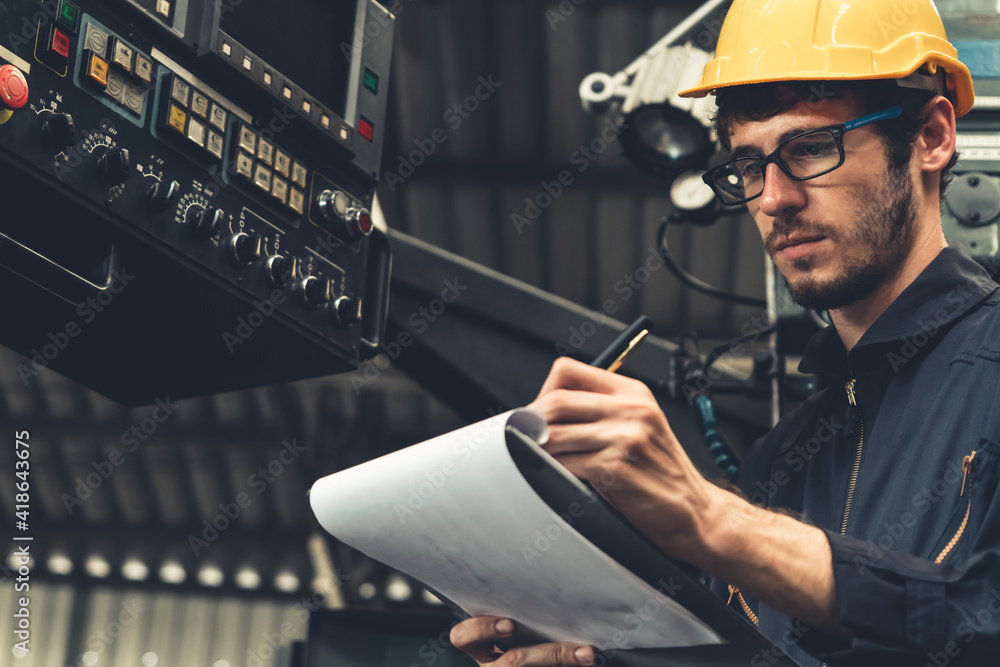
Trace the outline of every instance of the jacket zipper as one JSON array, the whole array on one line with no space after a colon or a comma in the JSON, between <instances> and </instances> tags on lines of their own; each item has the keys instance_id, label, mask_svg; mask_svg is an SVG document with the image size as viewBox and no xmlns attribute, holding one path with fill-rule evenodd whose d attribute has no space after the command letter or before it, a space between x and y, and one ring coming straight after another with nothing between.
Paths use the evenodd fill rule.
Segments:
<instances>
[{"instance_id":1,"label":"jacket zipper","mask_svg":"<svg viewBox=\"0 0 1000 667\"><path fill-rule=\"evenodd\" d=\"M941 563L955 547L963 535L966 528L971 511L972 496L970 483L970 495L968 500L965 514L963 520L955 534L941 552L939 553L934 562ZM963 458L963 475L962 486L960 492L960 497L964 496L964 492L966 488L968 479L971 471L972 463L976 455L975 450Z\"/></svg>"},{"instance_id":2,"label":"jacket zipper","mask_svg":"<svg viewBox=\"0 0 1000 667\"><path fill-rule=\"evenodd\" d=\"M853 497L859 473L864 443L864 426L863 417L860 420L860 429L857 450L849 484L840 534L846 535ZM850 405L857 406L855 394L855 388L856 380L852 378L845 386L845 388Z\"/></svg>"},{"instance_id":3,"label":"jacket zipper","mask_svg":"<svg viewBox=\"0 0 1000 667\"><path fill-rule=\"evenodd\" d=\"M758 626L759 620L757 616L748 605L738 587L730 584L729 587L730 596L727 602L727 606L731 603L734 596L737 597L743 611L755 626Z\"/></svg>"}]
</instances>

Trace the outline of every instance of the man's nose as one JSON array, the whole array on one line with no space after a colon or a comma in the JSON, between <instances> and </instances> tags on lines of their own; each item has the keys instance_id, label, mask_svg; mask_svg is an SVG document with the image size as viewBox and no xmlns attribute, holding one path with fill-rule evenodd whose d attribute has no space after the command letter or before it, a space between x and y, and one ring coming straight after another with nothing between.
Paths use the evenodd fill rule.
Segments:
<instances>
[{"instance_id":1,"label":"man's nose","mask_svg":"<svg viewBox=\"0 0 1000 667\"><path fill-rule=\"evenodd\" d=\"M760 211L767 216L776 217L791 210L800 210L806 205L806 198L802 181L797 181L788 176L776 163L767 164L764 182L764 188L759 199Z\"/></svg>"}]
</instances>

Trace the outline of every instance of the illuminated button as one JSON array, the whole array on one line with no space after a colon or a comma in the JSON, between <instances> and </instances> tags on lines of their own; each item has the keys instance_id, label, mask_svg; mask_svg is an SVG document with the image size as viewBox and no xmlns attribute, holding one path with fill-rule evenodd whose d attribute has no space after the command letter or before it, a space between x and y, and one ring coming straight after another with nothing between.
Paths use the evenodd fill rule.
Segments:
<instances>
[{"instance_id":1,"label":"illuminated button","mask_svg":"<svg viewBox=\"0 0 1000 667\"><path fill-rule=\"evenodd\" d=\"M324 128L329 129L330 127L331 122L329 116L328 116L324 114L321 118L321 124Z\"/></svg>"},{"instance_id":2,"label":"illuminated button","mask_svg":"<svg viewBox=\"0 0 1000 667\"><path fill-rule=\"evenodd\" d=\"M236 168L236 172L248 180L252 179L253 159L249 156L241 151L237 153Z\"/></svg>"},{"instance_id":3,"label":"illuminated button","mask_svg":"<svg viewBox=\"0 0 1000 667\"><path fill-rule=\"evenodd\" d=\"M130 82L126 81L124 86L123 103L125 107L135 114L141 116L143 110L145 99L145 91L139 86Z\"/></svg>"},{"instance_id":4,"label":"illuminated button","mask_svg":"<svg viewBox=\"0 0 1000 667\"><path fill-rule=\"evenodd\" d=\"M171 98L175 100L183 106L187 107L190 94L190 85L180 77L174 76L173 78L171 90Z\"/></svg>"},{"instance_id":5,"label":"illuminated button","mask_svg":"<svg viewBox=\"0 0 1000 667\"><path fill-rule=\"evenodd\" d=\"M292 174L291 178L293 183L304 189L306 186L307 171L305 166L295 160L292 169Z\"/></svg>"},{"instance_id":6,"label":"illuminated button","mask_svg":"<svg viewBox=\"0 0 1000 667\"><path fill-rule=\"evenodd\" d=\"M286 203L288 191L288 185L287 181L274 176L271 190L271 194L283 204Z\"/></svg>"},{"instance_id":7,"label":"illuminated button","mask_svg":"<svg viewBox=\"0 0 1000 667\"><path fill-rule=\"evenodd\" d=\"M224 140L223 136L213 130L209 130L207 136L206 149L214 156L218 159L221 159L223 155L224 145Z\"/></svg>"},{"instance_id":8,"label":"illuminated button","mask_svg":"<svg viewBox=\"0 0 1000 667\"><path fill-rule=\"evenodd\" d=\"M26 104L29 93L28 85L23 73L13 65L5 64L0 67L0 106L5 107L7 111L20 109Z\"/></svg>"},{"instance_id":9,"label":"illuminated button","mask_svg":"<svg viewBox=\"0 0 1000 667\"><path fill-rule=\"evenodd\" d=\"M271 166L273 159L274 148L273 144L261 138L258 143L257 154L257 159L265 163L266 165Z\"/></svg>"},{"instance_id":10,"label":"illuminated button","mask_svg":"<svg viewBox=\"0 0 1000 667\"><path fill-rule=\"evenodd\" d=\"M55 60L62 64L68 61L70 56L71 40L69 36L54 26L51 27L48 46L46 55L50 56L50 59Z\"/></svg>"},{"instance_id":11,"label":"illuminated button","mask_svg":"<svg viewBox=\"0 0 1000 667\"><path fill-rule=\"evenodd\" d=\"M271 85L273 80L271 72L265 71L263 75L263 79L265 84L269 86Z\"/></svg>"},{"instance_id":12,"label":"illuminated button","mask_svg":"<svg viewBox=\"0 0 1000 667\"><path fill-rule=\"evenodd\" d=\"M187 133L187 138L198 146L203 148L205 146L206 130L206 126L201 122L192 117L189 122Z\"/></svg>"},{"instance_id":13,"label":"illuminated button","mask_svg":"<svg viewBox=\"0 0 1000 667\"><path fill-rule=\"evenodd\" d=\"M136 53L135 60L135 68L134 68L136 76L148 85L152 85L154 77L154 67L152 62L140 53Z\"/></svg>"},{"instance_id":14,"label":"illuminated button","mask_svg":"<svg viewBox=\"0 0 1000 667\"><path fill-rule=\"evenodd\" d=\"M360 117L358 125L358 133L370 142L373 142L374 138L374 127L372 123L363 117Z\"/></svg>"},{"instance_id":15,"label":"illuminated button","mask_svg":"<svg viewBox=\"0 0 1000 667\"><path fill-rule=\"evenodd\" d=\"M209 120L211 124L221 131L225 132L226 127L227 111L220 105L213 101L211 107L211 111Z\"/></svg>"},{"instance_id":16,"label":"illuminated button","mask_svg":"<svg viewBox=\"0 0 1000 667\"><path fill-rule=\"evenodd\" d=\"M119 39L114 39L112 49L112 63L120 67L127 72L131 73L133 66L133 61L135 52L132 48Z\"/></svg>"},{"instance_id":17,"label":"illuminated button","mask_svg":"<svg viewBox=\"0 0 1000 667\"><path fill-rule=\"evenodd\" d=\"M252 155L255 154L256 142L257 138L255 133L247 127L241 125L240 128L239 143L239 147Z\"/></svg>"},{"instance_id":18,"label":"illuminated button","mask_svg":"<svg viewBox=\"0 0 1000 667\"><path fill-rule=\"evenodd\" d=\"M206 95L199 90L195 89L192 94L191 104L190 107L193 112L203 117L207 117L209 108L209 100Z\"/></svg>"},{"instance_id":19,"label":"illuminated button","mask_svg":"<svg viewBox=\"0 0 1000 667\"><path fill-rule=\"evenodd\" d=\"M285 86L282 93L284 98L288 100L291 100L292 96L292 91L289 86Z\"/></svg>"},{"instance_id":20,"label":"illuminated button","mask_svg":"<svg viewBox=\"0 0 1000 667\"><path fill-rule=\"evenodd\" d=\"M276 149L274 157L274 168L277 173L286 178L290 177L291 169L291 158L280 149Z\"/></svg>"},{"instance_id":21,"label":"illuminated button","mask_svg":"<svg viewBox=\"0 0 1000 667\"><path fill-rule=\"evenodd\" d=\"M119 103L123 103L125 83L125 78L123 74L114 70L109 70L107 77L107 84L104 93Z\"/></svg>"},{"instance_id":22,"label":"illuminated button","mask_svg":"<svg viewBox=\"0 0 1000 667\"><path fill-rule=\"evenodd\" d=\"M266 192L270 192L272 174L269 169L262 165L256 165L254 173L254 178L253 180L256 185Z\"/></svg>"},{"instance_id":23,"label":"illuminated button","mask_svg":"<svg viewBox=\"0 0 1000 667\"><path fill-rule=\"evenodd\" d=\"M164 18L169 20L171 8L171 4L169 0L157 0L156 7L156 12Z\"/></svg>"},{"instance_id":24,"label":"illuminated button","mask_svg":"<svg viewBox=\"0 0 1000 667\"><path fill-rule=\"evenodd\" d=\"M340 138L346 142L349 138L349 132L346 126L341 126L340 129Z\"/></svg>"},{"instance_id":25,"label":"illuminated button","mask_svg":"<svg viewBox=\"0 0 1000 667\"><path fill-rule=\"evenodd\" d=\"M176 104L172 102L169 105L167 125L182 135L184 134L186 125L187 117L186 112Z\"/></svg>"},{"instance_id":26,"label":"illuminated button","mask_svg":"<svg viewBox=\"0 0 1000 667\"><path fill-rule=\"evenodd\" d=\"M87 63L86 70L86 75L89 81L103 88L107 86L108 82L109 67L109 63L95 53L90 53L85 62Z\"/></svg>"},{"instance_id":27,"label":"illuminated button","mask_svg":"<svg viewBox=\"0 0 1000 667\"><path fill-rule=\"evenodd\" d=\"M306 114L311 113L311 103L307 100L303 100L302 104L302 108L303 112L308 113Z\"/></svg>"},{"instance_id":28,"label":"illuminated button","mask_svg":"<svg viewBox=\"0 0 1000 667\"><path fill-rule=\"evenodd\" d=\"M244 56L243 63L243 68L247 71L251 71L252 67L252 61L248 56Z\"/></svg>"},{"instance_id":29,"label":"illuminated button","mask_svg":"<svg viewBox=\"0 0 1000 667\"><path fill-rule=\"evenodd\" d=\"M59 7L58 14L58 19L70 32L77 33L80 8L67 0L62 0Z\"/></svg>"},{"instance_id":30,"label":"illuminated button","mask_svg":"<svg viewBox=\"0 0 1000 667\"><path fill-rule=\"evenodd\" d=\"M227 56L231 56L232 52L232 48L230 44L224 41L221 48L223 54Z\"/></svg>"},{"instance_id":31,"label":"illuminated button","mask_svg":"<svg viewBox=\"0 0 1000 667\"><path fill-rule=\"evenodd\" d=\"M300 214L304 214L304 193L296 188L292 187L289 193L288 206Z\"/></svg>"},{"instance_id":32,"label":"illuminated button","mask_svg":"<svg viewBox=\"0 0 1000 667\"><path fill-rule=\"evenodd\" d=\"M363 76L363 86L373 93L378 94L379 78L373 71L366 67Z\"/></svg>"},{"instance_id":33,"label":"illuminated button","mask_svg":"<svg viewBox=\"0 0 1000 667\"><path fill-rule=\"evenodd\" d=\"M92 24L88 24L85 39L85 47L89 49L104 59L107 52L108 42L108 35Z\"/></svg>"}]
</instances>

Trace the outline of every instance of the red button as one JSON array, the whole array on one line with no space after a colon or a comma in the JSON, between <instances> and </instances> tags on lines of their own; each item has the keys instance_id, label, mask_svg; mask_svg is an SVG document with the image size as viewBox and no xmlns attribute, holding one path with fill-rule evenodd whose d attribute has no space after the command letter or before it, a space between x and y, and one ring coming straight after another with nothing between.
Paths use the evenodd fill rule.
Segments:
<instances>
[{"instance_id":1,"label":"red button","mask_svg":"<svg viewBox=\"0 0 1000 667\"><path fill-rule=\"evenodd\" d=\"M70 38L64 33L57 29L53 29L50 50L67 60L69 59L70 51Z\"/></svg>"},{"instance_id":2,"label":"red button","mask_svg":"<svg viewBox=\"0 0 1000 667\"><path fill-rule=\"evenodd\" d=\"M17 68L8 64L0 66L0 101L7 107L11 109L21 109L27 102L29 93L27 83L23 73Z\"/></svg>"},{"instance_id":3,"label":"red button","mask_svg":"<svg viewBox=\"0 0 1000 667\"><path fill-rule=\"evenodd\" d=\"M374 138L374 128L372 123L363 117L359 118L358 133L370 142L373 142Z\"/></svg>"}]
</instances>

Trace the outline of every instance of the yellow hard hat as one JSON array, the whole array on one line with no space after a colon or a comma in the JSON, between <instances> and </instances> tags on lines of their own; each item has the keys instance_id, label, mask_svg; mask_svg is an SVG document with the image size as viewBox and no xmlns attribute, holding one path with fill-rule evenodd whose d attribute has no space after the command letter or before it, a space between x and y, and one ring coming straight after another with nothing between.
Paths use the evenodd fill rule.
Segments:
<instances>
[{"instance_id":1,"label":"yellow hard hat","mask_svg":"<svg viewBox=\"0 0 1000 667\"><path fill-rule=\"evenodd\" d=\"M968 68L958 60L956 49L947 39L940 16L931 0L735 0L722 26L714 59L707 64L696 87L678 93L683 97L701 97L720 88L745 84L786 81L903 79L922 68L932 74L940 70L945 71L945 94L952 102L959 117L972 109L974 98L972 78Z\"/></svg>"}]
</instances>

